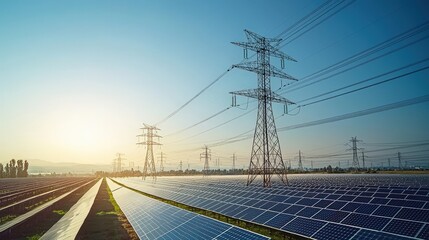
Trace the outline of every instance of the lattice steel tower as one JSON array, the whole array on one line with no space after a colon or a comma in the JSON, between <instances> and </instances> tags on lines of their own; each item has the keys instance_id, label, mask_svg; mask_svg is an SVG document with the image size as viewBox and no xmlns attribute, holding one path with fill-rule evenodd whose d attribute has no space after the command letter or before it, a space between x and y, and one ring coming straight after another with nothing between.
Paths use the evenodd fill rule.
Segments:
<instances>
[{"instance_id":1,"label":"lattice steel tower","mask_svg":"<svg viewBox=\"0 0 429 240\"><path fill-rule=\"evenodd\" d=\"M209 160L211 160L211 153L210 149L206 146L204 146L203 151L200 155L200 160L203 159L204 159L204 164L203 175L208 175L209 171Z\"/></svg>"},{"instance_id":2,"label":"lattice steel tower","mask_svg":"<svg viewBox=\"0 0 429 240\"><path fill-rule=\"evenodd\" d=\"M139 135L137 135L139 138L139 142L136 144L146 145L147 149L146 154L142 177L144 181L146 177L146 176L150 175L151 176L155 179L156 179L156 168L154 158L153 149L153 145L162 145L159 143L154 141L153 138L157 137L158 138L162 137L156 134L157 130L161 130L153 126L147 124L143 124L144 126L145 127L141 128L143 130L143 134ZM143 137L143 141L140 142L140 137Z\"/></svg>"},{"instance_id":3,"label":"lattice steel tower","mask_svg":"<svg viewBox=\"0 0 429 240\"><path fill-rule=\"evenodd\" d=\"M249 49L257 53L257 61L249 61L234 65L234 67L257 73L258 79L258 88L231 92L233 96L233 105L235 105L235 94L258 99L258 111L250 161L247 185L250 185L258 175L262 175L264 187L270 187L272 175L276 173L284 184L288 184L287 175L287 170L282 158L281 149L276 129L272 108L272 102L283 103L286 109L287 104L295 104L271 90L270 77L277 77L292 80L298 80L287 74L270 64L270 57L273 56L281 59L281 66L284 67L284 60L296 61L296 60L280 51L277 47L282 39L276 39L266 38L250 31L244 29L248 42L231 42L244 48L244 56L247 60L247 50Z\"/></svg>"},{"instance_id":4,"label":"lattice steel tower","mask_svg":"<svg viewBox=\"0 0 429 240\"><path fill-rule=\"evenodd\" d=\"M348 150L352 150L353 158L353 165L352 167L357 171L360 167L358 156L358 150L360 150L361 149L357 148L357 142L359 142L362 140L357 140L357 137L352 137L350 141L352 143L351 147L352 148Z\"/></svg>"}]
</instances>

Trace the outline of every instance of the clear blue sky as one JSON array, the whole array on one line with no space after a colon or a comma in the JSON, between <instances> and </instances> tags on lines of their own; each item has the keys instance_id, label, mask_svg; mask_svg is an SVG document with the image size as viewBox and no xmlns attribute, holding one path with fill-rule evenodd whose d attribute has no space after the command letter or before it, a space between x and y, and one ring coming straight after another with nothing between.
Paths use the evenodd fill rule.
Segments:
<instances>
[{"instance_id":1,"label":"clear blue sky","mask_svg":"<svg viewBox=\"0 0 429 240\"><path fill-rule=\"evenodd\" d=\"M136 136L142 123L154 124L175 110L215 79L230 66L242 60L242 50L229 42L246 40L243 29L247 29L268 37L276 36L321 5L324 1L195 1L0 1L0 163L12 159L40 159L57 162L110 163L117 152L125 153L127 159L141 166L145 155L144 149L136 146ZM299 62L287 62L285 72L300 79L390 38L429 20L427 1L407 0L383 1L359 0L281 49ZM229 106L232 98L227 92L256 87L256 75L238 69L234 69L171 119L160 125L163 146L155 148L156 152L166 152L168 169L176 169L180 160L190 163L192 168L199 168L203 165L199 160L199 147L232 137L254 128L256 111L216 129L193 138L188 138L241 114L244 110L232 109L198 126L174 135L169 135L200 121ZM308 155L346 151L345 144L353 135L367 143L384 143L428 140L428 102L342 121L281 132L279 136L285 159L294 159L300 149ZM278 118L276 123L279 128L366 109L429 94L428 70L421 72L387 83L303 108L298 115ZM284 96L294 101L299 101L406 65L429 57L429 40L425 39L394 53L308 87L292 91ZM247 167L251 146L251 139L213 148L214 158L219 157L223 166L230 168L230 156L235 152L239 157L239 164ZM427 35L429 31L425 31L405 42L388 48L385 52ZM281 115L283 106L275 105L275 117ZM272 79L273 90L280 86L280 80ZM427 66L427 61L411 69ZM250 102L248 109L255 108L255 102ZM279 67L277 58L271 61ZM239 102L247 102L246 98L239 98Z\"/></svg>"}]
</instances>

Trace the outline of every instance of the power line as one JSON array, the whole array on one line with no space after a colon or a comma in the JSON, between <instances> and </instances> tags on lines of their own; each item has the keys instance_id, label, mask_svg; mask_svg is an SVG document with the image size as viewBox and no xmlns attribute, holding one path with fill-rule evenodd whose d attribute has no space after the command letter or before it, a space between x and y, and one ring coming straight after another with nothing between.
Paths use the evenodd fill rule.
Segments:
<instances>
[{"instance_id":1,"label":"power line","mask_svg":"<svg viewBox=\"0 0 429 240\"><path fill-rule=\"evenodd\" d=\"M417 70L416 70L403 74L375 83L362 87L352 90L339 94L322 99L305 104L299 106L303 107L311 105L322 102L328 100L336 98L342 96L352 93L369 88L375 86L392 81L409 75L413 74L429 69L429 66L421 68Z\"/></svg>"},{"instance_id":2,"label":"power line","mask_svg":"<svg viewBox=\"0 0 429 240\"><path fill-rule=\"evenodd\" d=\"M230 67L213 81L208 85L205 87L189 100L184 104L170 114L166 117L160 121L155 124L155 126L156 126L166 121L172 117L179 112L194 100L198 97L209 88L217 82L223 77L231 70L234 68L232 67Z\"/></svg>"},{"instance_id":3,"label":"power line","mask_svg":"<svg viewBox=\"0 0 429 240\"><path fill-rule=\"evenodd\" d=\"M313 121L294 125L278 128L277 127L277 131L286 131L301 128L319 125L353 118L372 114L412 105L429 101L429 95L426 95L414 98L397 102L376 107L345 114L327 118ZM211 147L215 147L220 146L231 143L242 141L251 138L251 136L242 136L247 134L253 130L250 130L233 137L210 145Z\"/></svg>"}]
</instances>

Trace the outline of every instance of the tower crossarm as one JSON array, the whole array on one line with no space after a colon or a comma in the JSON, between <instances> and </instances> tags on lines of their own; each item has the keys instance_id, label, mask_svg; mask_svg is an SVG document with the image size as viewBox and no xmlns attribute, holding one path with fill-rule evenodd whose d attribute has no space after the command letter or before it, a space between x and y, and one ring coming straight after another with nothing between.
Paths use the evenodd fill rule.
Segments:
<instances>
[{"instance_id":1,"label":"tower crossarm","mask_svg":"<svg viewBox=\"0 0 429 240\"><path fill-rule=\"evenodd\" d=\"M265 97L266 96L268 100L273 102L287 104L295 104L295 103L276 93L272 91L268 92L265 92L264 89L250 89L246 90L242 90L238 91L230 92L230 94L243 96L257 99L261 99Z\"/></svg>"},{"instance_id":2,"label":"tower crossarm","mask_svg":"<svg viewBox=\"0 0 429 240\"><path fill-rule=\"evenodd\" d=\"M268 71L264 70L264 69L259 67L257 61L248 61L250 62L246 62L238 64L234 64L233 66L234 68L238 68L249 71L254 72L258 74L264 74L268 76L271 76L285 79L294 80L299 80L294 77L281 71L281 70L272 65L270 65Z\"/></svg>"}]
</instances>

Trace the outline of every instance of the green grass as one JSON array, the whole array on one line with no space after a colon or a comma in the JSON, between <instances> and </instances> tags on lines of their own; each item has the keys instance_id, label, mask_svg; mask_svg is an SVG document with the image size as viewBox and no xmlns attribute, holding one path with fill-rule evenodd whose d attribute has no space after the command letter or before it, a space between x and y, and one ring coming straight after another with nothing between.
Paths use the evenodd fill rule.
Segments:
<instances>
[{"instance_id":1,"label":"green grass","mask_svg":"<svg viewBox=\"0 0 429 240\"><path fill-rule=\"evenodd\" d=\"M109 202L113 205L114 209L114 212L117 214L123 213L122 212L119 206L115 200L111 191L107 184L106 185L107 190L109 197Z\"/></svg>"},{"instance_id":2,"label":"green grass","mask_svg":"<svg viewBox=\"0 0 429 240\"><path fill-rule=\"evenodd\" d=\"M55 213L59 215L64 215L68 212L67 211L61 210L53 210L53 213Z\"/></svg>"},{"instance_id":3,"label":"green grass","mask_svg":"<svg viewBox=\"0 0 429 240\"><path fill-rule=\"evenodd\" d=\"M7 222L12 220L18 216L16 215L8 215L0 217L0 225L1 225Z\"/></svg>"},{"instance_id":4,"label":"green grass","mask_svg":"<svg viewBox=\"0 0 429 240\"><path fill-rule=\"evenodd\" d=\"M26 237L27 240L37 240L41 238L43 234L34 234L36 235Z\"/></svg>"},{"instance_id":5,"label":"green grass","mask_svg":"<svg viewBox=\"0 0 429 240\"><path fill-rule=\"evenodd\" d=\"M115 211L110 211L108 212L102 211L98 212L95 214L99 216L106 215L117 215L117 212Z\"/></svg>"}]
</instances>

